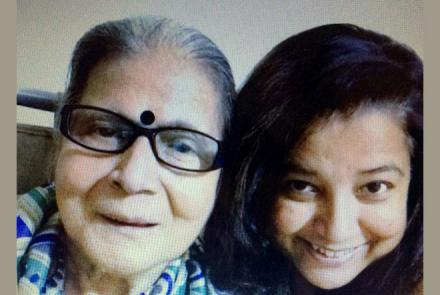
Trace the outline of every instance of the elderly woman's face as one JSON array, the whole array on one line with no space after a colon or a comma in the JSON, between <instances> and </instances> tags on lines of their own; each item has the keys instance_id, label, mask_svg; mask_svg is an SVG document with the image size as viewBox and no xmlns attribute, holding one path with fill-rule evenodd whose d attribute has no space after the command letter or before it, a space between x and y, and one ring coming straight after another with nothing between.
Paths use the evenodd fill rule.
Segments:
<instances>
[{"instance_id":1,"label":"elderly woman's face","mask_svg":"<svg viewBox=\"0 0 440 295\"><path fill-rule=\"evenodd\" d=\"M344 285L352 280L371 263L387 254L397 246L405 232L408 187L410 178L410 160L408 143L399 123L389 112L374 110L356 111L350 118L332 117L330 121L319 124L301 146L290 157L289 169L283 180L283 187L275 203L273 219L273 226L277 243L291 259L303 277L316 286L327 289L333 289Z\"/></svg>"},{"instance_id":2,"label":"elderly woman's face","mask_svg":"<svg viewBox=\"0 0 440 295\"><path fill-rule=\"evenodd\" d=\"M64 139L60 151L56 172L57 201L62 221L69 240L90 262L106 271L127 274L139 272L164 263L182 254L196 238L201 231L213 207L220 170L205 172L187 172L175 169L158 162L153 154L151 145L146 137L140 136L125 152L118 154L95 152ZM170 126L191 128L221 140L222 122L219 94L215 90L212 82L193 61L176 58L173 53L162 51L154 54L114 60L99 65L92 71L80 103L107 109L120 114L141 125L140 116L146 110L152 111L155 116L155 122L147 127L152 128Z\"/></svg>"}]
</instances>

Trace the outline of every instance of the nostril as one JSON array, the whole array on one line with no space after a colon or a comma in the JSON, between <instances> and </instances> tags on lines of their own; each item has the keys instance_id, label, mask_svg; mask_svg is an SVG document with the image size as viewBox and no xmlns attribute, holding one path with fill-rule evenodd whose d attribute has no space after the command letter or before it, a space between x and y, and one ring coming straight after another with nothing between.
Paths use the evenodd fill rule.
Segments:
<instances>
[{"instance_id":1,"label":"nostril","mask_svg":"<svg viewBox=\"0 0 440 295\"><path fill-rule=\"evenodd\" d=\"M120 171L117 169L116 169L112 171L110 175L110 180L111 186L117 189L121 189L122 187L122 185L119 178L120 178Z\"/></svg>"},{"instance_id":2,"label":"nostril","mask_svg":"<svg viewBox=\"0 0 440 295\"><path fill-rule=\"evenodd\" d=\"M121 189L122 187L122 186L118 181L114 180L111 182L111 184L112 186L117 189Z\"/></svg>"}]
</instances>

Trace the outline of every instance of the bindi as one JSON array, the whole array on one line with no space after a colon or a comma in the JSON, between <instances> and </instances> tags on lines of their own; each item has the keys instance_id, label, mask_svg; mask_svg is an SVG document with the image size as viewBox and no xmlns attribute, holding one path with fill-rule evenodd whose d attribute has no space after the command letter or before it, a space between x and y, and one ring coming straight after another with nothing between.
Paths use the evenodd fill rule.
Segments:
<instances>
[{"instance_id":1,"label":"bindi","mask_svg":"<svg viewBox=\"0 0 440 295\"><path fill-rule=\"evenodd\" d=\"M143 112L142 113L140 116L140 121L145 125L149 125L153 123L155 119L154 113L151 111L147 110Z\"/></svg>"}]
</instances>

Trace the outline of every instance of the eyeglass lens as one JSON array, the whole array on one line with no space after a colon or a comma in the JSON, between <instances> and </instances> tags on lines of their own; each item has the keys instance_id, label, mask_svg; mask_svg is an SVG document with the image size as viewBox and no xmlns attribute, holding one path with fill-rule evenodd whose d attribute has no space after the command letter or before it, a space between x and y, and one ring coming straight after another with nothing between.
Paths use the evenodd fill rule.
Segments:
<instances>
[{"instance_id":1,"label":"eyeglass lens","mask_svg":"<svg viewBox=\"0 0 440 295\"><path fill-rule=\"evenodd\" d=\"M74 139L88 147L110 152L122 149L132 138L134 134L132 126L120 118L109 113L91 109L73 109L70 115L69 122L69 135L73 137Z\"/></svg>"},{"instance_id":2,"label":"eyeglass lens","mask_svg":"<svg viewBox=\"0 0 440 295\"><path fill-rule=\"evenodd\" d=\"M94 109L80 108L76 108L71 111L68 124L68 132L70 137L75 141L89 148L105 152L116 152L125 150L139 135L136 130L136 128L131 122L113 114ZM156 156L161 161L174 167L192 170L203 170L211 168L216 158L219 149L218 144L215 140L200 133L193 131L177 129L165 129L154 132L149 136Z\"/></svg>"}]
</instances>

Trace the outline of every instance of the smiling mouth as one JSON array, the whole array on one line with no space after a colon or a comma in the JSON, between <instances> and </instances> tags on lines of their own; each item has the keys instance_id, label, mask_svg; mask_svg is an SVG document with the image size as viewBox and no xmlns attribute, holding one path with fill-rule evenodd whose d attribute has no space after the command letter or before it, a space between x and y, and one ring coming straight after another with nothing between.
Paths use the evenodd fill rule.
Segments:
<instances>
[{"instance_id":1,"label":"smiling mouth","mask_svg":"<svg viewBox=\"0 0 440 295\"><path fill-rule=\"evenodd\" d=\"M140 228L148 228L153 227L158 225L158 223L148 222L143 220L137 219L130 219L118 217L103 215L100 216L107 221L109 223L116 226L126 226Z\"/></svg>"},{"instance_id":2,"label":"smiling mouth","mask_svg":"<svg viewBox=\"0 0 440 295\"><path fill-rule=\"evenodd\" d=\"M338 250L335 250L324 247L314 244L307 240L303 239L301 239L312 252L319 257L327 259L341 260L350 258L356 251L362 247L367 245L368 243L367 242L357 246L353 247L346 248Z\"/></svg>"}]
</instances>

